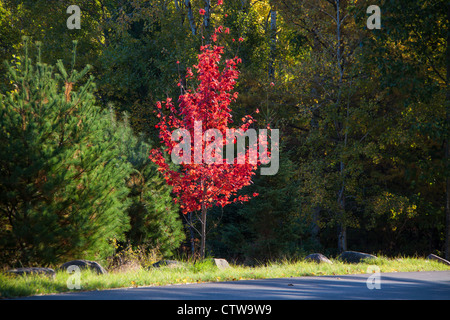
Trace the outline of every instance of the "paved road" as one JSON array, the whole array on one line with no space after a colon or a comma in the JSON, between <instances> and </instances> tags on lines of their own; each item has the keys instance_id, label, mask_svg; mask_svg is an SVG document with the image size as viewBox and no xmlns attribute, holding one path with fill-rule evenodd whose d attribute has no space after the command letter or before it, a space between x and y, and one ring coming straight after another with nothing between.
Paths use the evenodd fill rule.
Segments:
<instances>
[{"instance_id":1,"label":"paved road","mask_svg":"<svg viewBox=\"0 0 450 320\"><path fill-rule=\"evenodd\" d=\"M450 271L435 271L433 272L407 272L334 276L323 276L254 280L245 280L230 282L176 285L119 289L85 292L79 292L51 295L27 297L23 299L46 300L179 300L267 300L310 299L345 300L350 299L391 300L402 299L413 300L417 299L424 300L450 300ZM369 288L367 284L369 279Z\"/></svg>"}]
</instances>

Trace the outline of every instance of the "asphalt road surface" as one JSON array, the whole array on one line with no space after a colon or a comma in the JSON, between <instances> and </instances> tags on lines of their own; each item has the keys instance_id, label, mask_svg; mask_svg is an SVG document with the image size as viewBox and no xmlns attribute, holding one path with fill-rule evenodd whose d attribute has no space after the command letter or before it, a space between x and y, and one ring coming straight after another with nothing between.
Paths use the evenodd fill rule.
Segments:
<instances>
[{"instance_id":1,"label":"asphalt road surface","mask_svg":"<svg viewBox=\"0 0 450 320\"><path fill-rule=\"evenodd\" d=\"M83 291L60 294L27 297L21 299L46 300L274 300L305 299L347 300L351 299L366 300L450 300L450 271L435 271L431 272L402 272L331 276L302 277L237 281L195 284L187 284L149 287L127 288L97 291Z\"/></svg>"}]
</instances>

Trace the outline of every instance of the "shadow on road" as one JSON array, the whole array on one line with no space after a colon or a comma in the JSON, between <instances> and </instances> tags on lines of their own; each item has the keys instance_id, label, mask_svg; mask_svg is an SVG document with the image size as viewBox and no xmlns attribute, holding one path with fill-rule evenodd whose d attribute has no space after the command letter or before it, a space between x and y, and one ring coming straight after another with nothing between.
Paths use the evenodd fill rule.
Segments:
<instances>
[{"instance_id":1,"label":"shadow on road","mask_svg":"<svg viewBox=\"0 0 450 320\"><path fill-rule=\"evenodd\" d=\"M260 300L312 299L339 300L395 300L400 299L413 300L417 299L424 300L450 300L450 271L434 272L386 273L380 273L380 289L369 289L366 282L371 274L308 277L273 279L251 280L197 284L175 285L156 287L145 287L86 292L78 292L56 295L28 297L24 299L53 299L128 300Z\"/></svg>"}]
</instances>

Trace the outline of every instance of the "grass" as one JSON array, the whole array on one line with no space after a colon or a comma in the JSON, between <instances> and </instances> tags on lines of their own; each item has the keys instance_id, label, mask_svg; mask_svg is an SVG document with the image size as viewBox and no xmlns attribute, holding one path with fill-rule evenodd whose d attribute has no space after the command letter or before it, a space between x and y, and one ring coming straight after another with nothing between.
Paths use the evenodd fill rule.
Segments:
<instances>
[{"instance_id":1,"label":"grass","mask_svg":"<svg viewBox=\"0 0 450 320\"><path fill-rule=\"evenodd\" d=\"M450 270L449 266L434 261L418 258L411 258L406 257L394 259L382 258L357 264L348 264L332 259L333 264L317 264L313 262L299 261L286 261L268 263L264 265L253 267L232 264L230 268L221 270L209 263L200 263L185 262L182 267L170 268L171 267L154 268L149 270L143 269L119 272L111 272L105 275L99 275L88 270L83 270L79 277L81 289L69 289L67 284L73 282L75 276L65 272L57 272L54 280L43 275L16 276L0 272L0 298L9 298L41 294L49 294L82 290L86 291L128 287L149 286L157 286L175 284L197 283L223 281L236 281L250 279L279 278L290 277L329 275L358 274L371 272L369 266L377 265L381 272L399 272L422 271Z\"/></svg>"}]
</instances>

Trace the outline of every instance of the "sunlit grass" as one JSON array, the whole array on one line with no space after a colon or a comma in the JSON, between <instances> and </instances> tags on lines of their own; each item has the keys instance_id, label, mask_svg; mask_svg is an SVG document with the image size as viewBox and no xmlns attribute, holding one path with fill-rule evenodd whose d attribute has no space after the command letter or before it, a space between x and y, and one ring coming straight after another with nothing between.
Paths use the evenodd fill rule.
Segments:
<instances>
[{"instance_id":1,"label":"sunlit grass","mask_svg":"<svg viewBox=\"0 0 450 320\"><path fill-rule=\"evenodd\" d=\"M369 266L377 266L381 272L400 272L446 270L450 270L450 267L438 262L424 259L403 257L405 258L390 259L381 257L377 259L357 264L348 264L332 258L333 264L317 264L312 262L298 261L284 261L267 263L261 266L253 267L234 265L227 269L218 269L212 265L207 264L201 265L187 262L180 267L173 268L167 267L135 270L124 272L111 272L105 275L99 275L90 271L82 271L79 275L80 290L100 290L114 288L149 286L158 286L172 284L180 284L225 281L236 281L250 279L281 278L307 276L358 274L371 272ZM53 279L41 275L23 276L14 276L0 272L0 297L5 298L75 291L79 289L69 289L67 284L76 281L75 275L59 271Z\"/></svg>"}]
</instances>

